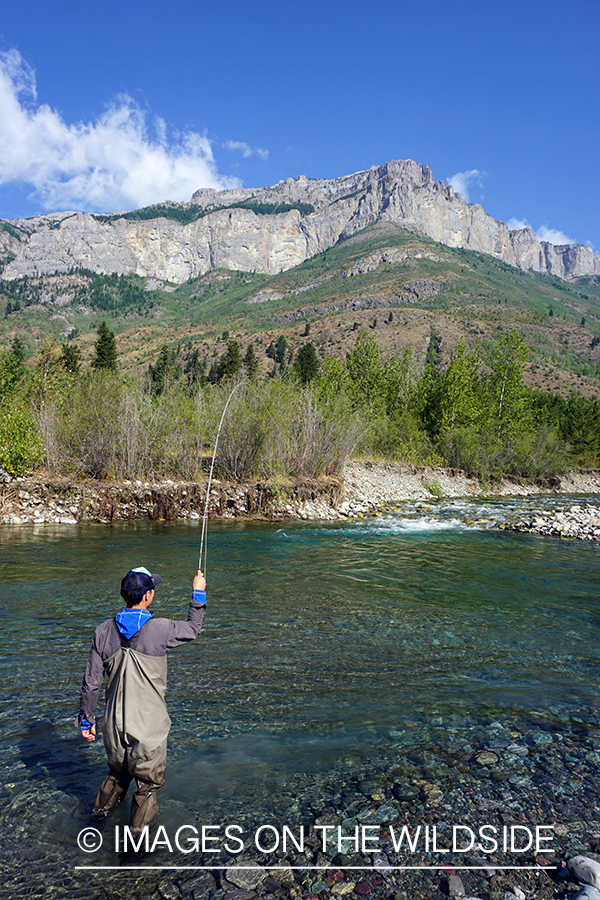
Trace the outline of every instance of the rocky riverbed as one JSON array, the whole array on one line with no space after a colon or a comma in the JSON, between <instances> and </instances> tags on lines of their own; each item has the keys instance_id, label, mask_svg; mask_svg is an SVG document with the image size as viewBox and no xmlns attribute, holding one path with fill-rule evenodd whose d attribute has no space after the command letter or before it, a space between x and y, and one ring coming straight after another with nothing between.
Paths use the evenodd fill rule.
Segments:
<instances>
[{"instance_id":1,"label":"rocky riverbed","mask_svg":"<svg viewBox=\"0 0 600 900\"><path fill-rule=\"evenodd\" d=\"M500 526L511 530L551 536L566 537L592 541L600 541L600 507L592 506L583 507L575 505L563 510L554 510L548 515L537 515L527 519L520 519L516 522Z\"/></svg>"},{"instance_id":2,"label":"rocky riverbed","mask_svg":"<svg viewBox=\"0 0 600 900\"><path fill-rule=\"evenodd\" d=\"M598 796L600 789L600 715L597 707L572 710L571 722L558 725L550 709L525 719L515 716L479 721L432 719L418 729L408 721L381 735L381 754L339 761L328 771L281 779L269 772L239 804L233 796L215 800L184 834L182 852L167 827L149 832L148 845L120 857L121 863L136 866L181 866L183 870L154 877L141 871L128 882L127 895L134 900L286 900L332 900L339 897L372 900L446 900L451 897L485 900L556 900L568 897L597 900L600 883L600 830ZM217 836L215 853L190 850L189 838L207 822L214 826L211 835L224 835L226 826L235 823L243 844L230 853ZM123 874L96 873L86 878L86 887L102 887L108 897L123 889ZM288 827L287 845L283 846L283 825Z\"/></svg>"},{"instance_id":3,"label":"rocky riverbed","mask_svg":"<svg viewBox=\"0 0 600 900\"><path fill-rule=\"evenodd\" d=\"M600 709L595 707L572 708L570 720L559 721L551 709L484 720L434 717L419 723L402 718L394 729L380 731L376 753L337 759L326 771L289 775L276 770L262 772L249 792L238 799L234 792L206 802L200 815L183 801L163 801L157 824L135 852L130 845L117 854L73 857L73 865L121 865L131 870L76 872L57 862L51 841L40 841L38 817L23 815L32 795L13 784L5 787L3 822L7 842L1 884L7 898L129 898L133 900L307 900L446 900L451 897L479 900L530 900L597 899L600 886ZM48 877L30 880L12 850L12 838L36 852L35 869ZM58 821L73 814L70 798L45 784L44 804L52 804ZM194 846L194 839L210 824L211 853ZM114 819L101 826L108 849L114 846ZM235 824L234 839L224 840L225 828ZM175 871L147 871L159 866L178 867ZM177 837L174 822L187 826Z\"/></svg>"},{"instance_id":4,"label":"rocky riverbed","mask_svg":"<svg viewBox=\"0 0 600 900\"><path fill-rule=\"evenodd\" d=\"M368 461L352 461L345 466L341 476L309 479L262 481L234 484L213 480L208 501L208 513L211 518L255 517L271 520L299 519L332 520L361 516L393 503L451 497L500 496L557 493L600 493L600 471L571 472L562 477L535 481L509 480L486 485L458 470ZM88 481L80 482L30 476L14 478L0 471L0 524L48 523L75 524L85 521L108 522L135 519L165 520L202 518L206 503L206 483L165 481L157 483L126 481L121 483Z\"/></svg>"}]
</instances>

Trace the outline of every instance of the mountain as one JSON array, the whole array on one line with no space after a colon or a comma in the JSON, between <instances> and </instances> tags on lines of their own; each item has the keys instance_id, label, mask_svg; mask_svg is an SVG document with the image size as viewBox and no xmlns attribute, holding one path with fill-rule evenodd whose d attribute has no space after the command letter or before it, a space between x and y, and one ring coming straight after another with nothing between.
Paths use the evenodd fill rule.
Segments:
<instances>
[{"instance_id":1,"label":"mountain","mask_svg":"<svg viewBox=\"0 0 600 900\"><path fill-rule=\"evenodd\" d=\"M138 211L104 216L66 212L0 223L0 247L4 280L85 269L104 274L136 275L182 284L216 269L277 275L312 258L375 223L386 223L450 247L482 252L517 268L555 275L564 280L600 276L600 261L587 245L556 246L538 240L530 228L511 232L505 224L489 216L479 204L469 204L445 182L436 182L428 166L409 160L390 162L376 168L335 179L309 179L303 176L261 189L198 190L187 204L168 203Z\"/></svg>"},{"instance_id":2,"label":"mountain","mask_svg":"<svg viewBox=\"0 0 600 900\"><path fill-rule=\"evenodd\" d=\"M32 356L44 337L70 338L80 349L88 366L99 326L104 319L116 333L120 368L139 373L147 371L167 346L175 369L184 374L194 357L207 371L226 351L229 339L237 341L243 356L252 343L263 377L273 369L272 345L285 338L287 364L305 343L313 343L320 361L331 355L344 359L361 329L370 329L385 357L401 356L409 345L420 369L434 346L436 362L444 369L459 339L479 349L485 361L499 336L516 328L531 350L526 382L543 390L566 395L573 389L587 396L598 396L600 385L600 276L585 276L567 281L552 275L519 269L483 253L450 247L384 222L377 222L293 268L274 275L217 269L177 286L153 278L130 275L103 275L88 271L0 280L0 346L8 346L17 334L26 340L27 354Z\"/></svg>"},{"instance_id":3,"label":"mountain","mask_svg":"<svg viewBox=\"0 0 600 900\"><path fill-rule=\"evenodd\" d=\"M192 357L209 371L233 338L244 354L253 343L262 376L273 370L272 344L285 337L287 362L309 341L322 361L331 354L343 360L361 328L369 328L385 357L401 356L410 345L421 368L432 346L443 368L460 339L479 350L486 361L498 336L516 328L531 350L526 382L541 389L566 395L572 390L598 397L600 380L600 262L588 247L540 244L530 230L511 232L476 205L469 205L446 184L434 181L429 168L405 160L333 180L291 179L261 190L197 191L188 204L163 204L134 212L100 216L64 213L0 224L0 346L8 346L17 334L23 338L30 358L46 335L75 341L87 366L102 319L116 332L120 368L140 373L155 363L165 343L173 355L175 369L184 374Z\"/></svg>"}]
</instances>

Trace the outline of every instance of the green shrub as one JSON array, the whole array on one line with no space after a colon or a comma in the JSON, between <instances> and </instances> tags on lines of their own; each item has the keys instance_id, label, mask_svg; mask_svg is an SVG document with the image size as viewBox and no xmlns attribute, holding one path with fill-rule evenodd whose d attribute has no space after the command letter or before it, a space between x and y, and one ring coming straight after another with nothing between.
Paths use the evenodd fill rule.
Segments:
<instances>
[{"instance_id":1,"label":"green shrub","mask_svg":"<svg viewBox=\"0 0 600 900\"><path fill-rule=\"evenodd\" d=\"M57 442L62 449L61 466L65 471L74 471L100 480L114 471L117 451L121 396L123 392L123 384L115 373L104 370L87 374L81 378L69 396L61 405L56 422Z\"/></svg>"},{"instance_id":2,"label":"green shrub","mask_svg":"<svg viewBox=\"0 0 600 900\"><path fill-rule=\"evenodd\" d=\"M9 396L0 404L0 467L15 475L21 475L43 461L44 450L40 435L31 411L27 404L19 397Z\"/></svg>"}]
</instances>

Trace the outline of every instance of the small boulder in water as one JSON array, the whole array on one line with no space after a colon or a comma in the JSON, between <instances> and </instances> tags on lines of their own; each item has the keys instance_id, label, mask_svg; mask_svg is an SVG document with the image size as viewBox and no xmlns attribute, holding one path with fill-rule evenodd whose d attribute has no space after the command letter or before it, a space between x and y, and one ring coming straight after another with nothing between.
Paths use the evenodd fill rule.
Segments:
<instances>
[{"instance_id":1,"label":"small boulder in water","mask_svg":"<svg viewBox=\"0 0 600 900\"><path fill-rule=\"evenodd\" d=\"M600 900L600 891L591 885L587 885L577 892L566 895L572 900Z\"/></svg>"},{"instance_id":2,"label":"small boulder in water","mask_svg":"<svg viewBox=\"0 0 600 900\"><path fill-rule=\"evenodd\" d=\"M568 867L574 877L580 882L584 884L590 885L597 889L600 889L600 863L582 855L578 855L568 860Z\"/></svg>"}]
</instances>

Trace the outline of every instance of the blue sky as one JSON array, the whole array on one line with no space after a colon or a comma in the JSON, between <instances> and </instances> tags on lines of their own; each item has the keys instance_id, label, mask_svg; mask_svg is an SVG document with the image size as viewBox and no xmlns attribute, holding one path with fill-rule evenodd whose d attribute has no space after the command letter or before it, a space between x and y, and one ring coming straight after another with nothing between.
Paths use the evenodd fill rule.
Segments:
<instances>
[{"instance_id":1,"label":"blue sky","mask_svg":"<svg viewBox=\"0 0 600 900\"><path fill-rule=\"evenodd\" d=\"M95 4L74 0L54 4L33 0L26 4L6 4L0 22L0 217L12 219L65 208L104 211L130 209L167 199L188 200L196 187L262 186L302 174L315 178L341 176L395 159L411 158L430 166L436 179L448 180L472 202L481 202L488 213L516 227L525 221L545 239L589 243L600 252L600 158L599 71L600 3L596 0L506 2L492 5L469 0L365 3L304 0L301 4L230 0L215 2L108 0Z\"/></svg>"}]
</instances>

